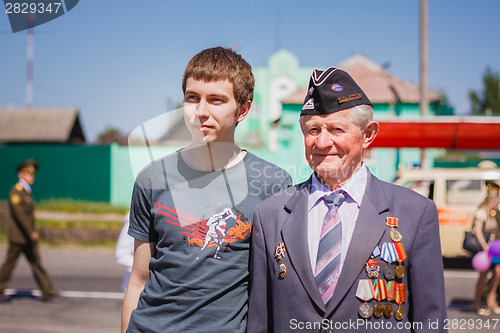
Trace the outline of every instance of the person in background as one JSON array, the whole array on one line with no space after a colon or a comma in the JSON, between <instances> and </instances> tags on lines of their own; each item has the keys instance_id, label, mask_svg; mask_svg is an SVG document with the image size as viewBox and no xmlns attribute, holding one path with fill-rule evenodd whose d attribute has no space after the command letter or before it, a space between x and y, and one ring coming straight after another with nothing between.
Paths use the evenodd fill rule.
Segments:
<instances>
[{"instance_id":1,"label":"person in background","mask_svg":"<svg viewBox=\"0 0 500 333\"><path fill-rule=\"evenodd\" d=\"M115 252L115 258L117 263L123 267L125 271L121 287L121 291L125 292L127 287L128 282L132 268L133 263L134 249L134 239L128 235L130 212L128 212L124 218L124 224L121 231L116 245Z\"/></svg>"},{"instance_id":2,"label":"person in background","mask_svg":"<svg viewBox=\"0 0 500 333\"><path fill-rule=\"evenodd\" d=\"M7 286L20 254L24 254L30 266L35 279L41 290L43 301L48 301L57 294L46 271L42 266L38 245L39 235L35 225L35 203L31 191L31 186L35 181L36 173L39 169L39 165L37 161L33 159L28 159L20 163L17 168L19 181L13 187L10 191L8 204L12 222L9 229L8 237L9 245L5 261L0 270L0 301L5 301L7 298L4 291Z\"/></svg>"},{"instance_id":3,"label":"person in background","mask_svg":"<svg viewBox=\"0 0 500 333\"><path fill-rule=\"evenodd\" d=\"M498 225L496 216L499 208L499 192L500 186L493 181L486 181L487 194L484 200L483 200L474 214L472 228L475 235L484 251L488 251L489 243L498 236L500 231ZM500 280L500 264L496 264L484 272L480 272L476 286L474 301L470 309L476 312L480 315L488 316L492 313L500 314L500 309L496 298ZM491 281L491 286L487 294L486 301L487 307L482 307L482 300L483 292L486 280L489 273L493 273ZM489 240L484 238L484 233L490 234Z\"/></svg>"}]
</instances>

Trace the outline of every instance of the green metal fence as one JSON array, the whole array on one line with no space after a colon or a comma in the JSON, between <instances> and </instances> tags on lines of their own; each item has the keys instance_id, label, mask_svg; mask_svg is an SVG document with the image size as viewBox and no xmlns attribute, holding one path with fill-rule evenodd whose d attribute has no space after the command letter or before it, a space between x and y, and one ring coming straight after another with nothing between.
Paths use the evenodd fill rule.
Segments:
<instances>
[{"instance_id":1,"label":"green metal fence","mask_svg":"<svg viewBox=\"0 0 500 333\"><path fill-rule=\"evenodd\" d=\"M0 200L6 200L10 189L17 181L17 165L22 161L28 158L34 158L39 162L40 166L33 189L33 193L36 200L55 198L70 198L80 200L111 202L111 185L110 181L111 169L111 146L62 145L50 144L16 144L0 146Z\"/></svg>"}]
</instances>

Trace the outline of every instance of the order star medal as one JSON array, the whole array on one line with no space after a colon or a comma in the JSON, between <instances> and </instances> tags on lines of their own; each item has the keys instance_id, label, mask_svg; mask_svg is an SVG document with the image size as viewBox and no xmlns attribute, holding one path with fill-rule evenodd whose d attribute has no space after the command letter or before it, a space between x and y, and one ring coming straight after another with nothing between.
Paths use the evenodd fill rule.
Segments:
<instances>
[{"instance_id":1,"label":"order star medal","mask_svg":"<svg viewBox=\"0 0 500 333\"><path fill-rule=\"evenodd\" d=\"M374 279L378 277L379 276L380 268L379 262L373 259L369 259L371 260L368 260L365 267L367 275L370 279Z\"/></svg>"},{"instance_id":2,"label":"order star medal","mask_svg":"<svg viewBox=\"0 0 500 333\"><path fill-rule=\"evenodd\" d=\"M286 249L286 248L283 242L280 242L278 246L276 247L275 254L275 258L278 262L279 261L285 257Z\"/></svg>"}]
</instances>

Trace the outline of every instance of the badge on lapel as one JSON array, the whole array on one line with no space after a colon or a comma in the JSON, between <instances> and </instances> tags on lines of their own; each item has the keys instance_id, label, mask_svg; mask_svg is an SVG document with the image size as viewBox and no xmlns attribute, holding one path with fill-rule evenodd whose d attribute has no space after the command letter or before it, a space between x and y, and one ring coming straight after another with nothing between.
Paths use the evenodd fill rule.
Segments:
<instances>
[{"instance_id":1,"label":"badge on lapel","mask_svg":"<svg viewBox=\"0 0 500 333\"><path fill-rule=\"evenodd\" d=\"M280 279L284 279L284 278L286 274L286 265L284 264L280 264L279 271Z\"/></svg>"},{"instance_id":2,"label":"badge on lapel","mask_svg":"<svg viewBox=\"0 0 500 333\"><path fill-rule=\"evenodd\" d=\"M275 254L275 258L278 262L279 261L285 257L286 249L286 248L283 242L280 242L278 246L276 247Z\"/></svg>"}]
</instances>

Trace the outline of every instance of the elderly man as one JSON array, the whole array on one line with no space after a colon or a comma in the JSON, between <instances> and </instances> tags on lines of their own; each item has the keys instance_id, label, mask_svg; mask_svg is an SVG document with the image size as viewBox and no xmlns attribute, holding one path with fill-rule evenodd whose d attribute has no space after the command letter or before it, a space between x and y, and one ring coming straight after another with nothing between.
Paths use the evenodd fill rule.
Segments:
<instances>
[{"instance_id":1,"label":"elderly man","mask_svg":"<svg viewBox=\"0 0 500 333\"><path fill-rule=\"evenodd\" d=\"M251 252L251 287L248 332L331 332L335 331L358 332L388 331L392 332L443 331L446 317L443 270L438 229L438 219L436 207L432 201L408 189L386 183L373 176L363 162L364 153L378 133L379 124L373 120L373 108L367 96L347 73L339 69L331 67L324 71L315 70L311 76L308 93L301 112L300 123L304 138L306 159L314 172L307 181L273 195L259 204L255 210Z\"/></svg>"}]
</instances>

